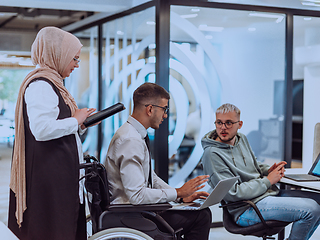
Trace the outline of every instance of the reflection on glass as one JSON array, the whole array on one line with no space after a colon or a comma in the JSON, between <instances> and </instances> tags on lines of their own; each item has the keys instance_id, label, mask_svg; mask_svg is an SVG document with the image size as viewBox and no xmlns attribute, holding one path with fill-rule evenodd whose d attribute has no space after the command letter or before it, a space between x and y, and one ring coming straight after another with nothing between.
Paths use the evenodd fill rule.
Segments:
<instances>
[{"instance_id":1,"label":"reflection on glass","mask_svg":"<svg viewBox=\"0 0 320 240\"><path fill-rule=\"evenodd\" d=\"M319 57L320 45L320 31L319 26L320 22L320 18L304 16L294 16L294 27L293 31L294 35L293 44L293 114L292 144L293 148L292 156L294 160L293 163L293 167L302 167L305 172L309 170L313 162L316 158L320 151L319 133L316 132L316 128L317 124L320 120L320 113L315 109L318 109L318 105L316 100L319 96L317 90L320 86L319 76L320 78L320 61Z\"/></svg>"},{"instance_id":2,"label":"reflection on glass","mask_svg":"<svg viewBox=\"0 0 320 240\"><path fill-rule=\"evenodd\" d=\"M259 160L270 165L283 159L283 112L275 114L274 109L274 93L277 80L284 80L285 34L285 15L281 14L204 8L197 8L197 14L191 14L195 7L171 6L170 45L170 91L173 97L170 103L170 131L169 154L171 158L169 183L174 186L180 184L189 178L202 173L201 167L199 163L202 155L201 138L209 131L214 129L215 111L221 104L230 102L242 110L241 119L245 123L240 131L247 135ZM278 95L283 103L284 91L278 89Z\"/></svg>"},{"instance_id":3,"label":"reflection on glass","mask_svg":"<svg viewBox=\"0 0 320 240\"><path fill-rule=\"evenodd\" d=\"M80 56L81 62L80 67L74 70L70 77L65 80L66 85L69 90L74 97L77 103L79 108L89 107L98 109L98 64L97 31L97 27L93 27L91 28L75 34L80 40L83 45ZM98 157L97 148L97 126L95 126L90 128L80 137L83 142L83 150L85 154L89 154Z\"/></svg>"},{"instance_id":4,"label":"reflection on glass","mask_svg":"<svg viewBox=\"0 0 320 240\"><path fill-rule=\"evenodd\" d=\"M125 122L132 111L133 104L132 99L133 92L138 86L147 81L155 82L155 28L154 24L155 20L155 9L153 7L148 9L108 22L103 25L103 37L104 41L103 52L103 86L102 93L104 108L119 102L123 103L126 109L118 114L104 120L103 131L104 136L103 145L101 152L101 159L105 159L108 147L111 139L116 130ZM152 141L154 137L154 130L149 132L151 144L151 149L153 146Z\"/></svg>"}]
</instances>

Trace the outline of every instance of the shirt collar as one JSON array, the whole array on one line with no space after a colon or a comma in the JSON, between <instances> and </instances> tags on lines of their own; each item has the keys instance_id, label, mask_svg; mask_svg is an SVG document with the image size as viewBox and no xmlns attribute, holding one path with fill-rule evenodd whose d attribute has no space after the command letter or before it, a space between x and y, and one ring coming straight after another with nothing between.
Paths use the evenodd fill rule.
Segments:
<instances>
[{"instance_id":1,"label":"shirt collar","mask_svg":"<svg viewBox=\"0 0 320 240\"><path fill-rule=\"evenodd\" d=\"M131 116L129 116L127 122L133 126L141 136L142 140L143 139L146 137L147 133L147 129L137 120Z\"/></svg>"}]
</instances>

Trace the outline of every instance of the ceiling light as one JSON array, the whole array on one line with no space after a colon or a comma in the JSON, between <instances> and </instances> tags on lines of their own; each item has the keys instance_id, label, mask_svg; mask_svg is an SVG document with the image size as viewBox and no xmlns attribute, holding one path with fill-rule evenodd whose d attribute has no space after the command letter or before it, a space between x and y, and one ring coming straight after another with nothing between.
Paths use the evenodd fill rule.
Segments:
<instances>
[{"instance_id":1,"label":"ceiling light","mask_svg":"<svg viewBox=\"0 0 320 240\"><path fill-rule=\"evenodd\" d=\"M320 7L320 2L314 2L306 1L302 1L301 4L307 6L311 6Z\"/></svg>"},{"instance_id":2,"label":"ceiling light","mask_svg":"<svg viewBox=\"0 0 320 240\"><path fill-rule=\"evenodd\" d=\"M186 15L180 15L181 18L186 18L184 19L190 18L194 18L198 16L198 14L188 14Z\"/></svg>"},{"instance_id":3,"label":"ceiling light","mask_svg":"<svg viewBox=\"0 0 320 240\"><path fill-rule=\"evenodd\" d=\"M309 21L313 19L310 17L305 17L304 19L305 21Z\"/></svg>"},{"instance_id":4,"label":"ceiling light","mask_svg":"<svg viewBox=\"0 0 320 240\"><path fill-rule=\"evenodd\" d=\"M284 16L272 14L262 13L255 12L253 13L249 13L249 16L252 17L257 17L270 18L274 18L276 19L276 23L280 23L284 18Z\"/></svg>"},{"instance_id":5,"label":"ceiling light","mask_svg":"<svg viewBox=\"0 0 320 240\"><path fill-rule=\"evenodd\" d=\"M13 16L18 14L16 13L12 13L4 12L0 12L0 17L3 16Z\"/></svg>"},{"instance_id":6,"label":"ceiling light","mask_svg":"<svg viewBox=\"0 0 320 240\"><path fill-rule=\"evenodd\" d=\"M199 30L204 31L219 32L223 31L224 29L225 28L221 27L208 26L205 24L201 25L198 26Z\"/></svg>"},{"instance_id":7,"label":"ceiling light","mask_svg":"<svg viewBox=\"0 0 320 240\"><path fill-rule=\"evenodd\" d=\"M31 59L23 59L19 61L18 64L21 66L34 66Z\"/></svg>"},{"instance_id":8,"label":"ceiling light","mask_svg":"<svg viewBox=\"0 0 320 240\"><path fill-rule=\"evenodd\" d=\"M199 12L201 10L198 8L193 8L192 7L191 12Z\"/></svg>"},{"instance_id":9,"label":"ceiling light","mask_svg":"<svg viewBox=\"0 0 320 240\"><path fill-rule=\"evenodd\" d=\"M320 2L320 0L300 0L302 5L318 6L319 6Z\"/></svg>"},{"instance_id":10,"label":"ceiling light","mask_svg":"<svg viewBox=\"0 0 320 240\"><path fill-rule=\"evenodd\" d=\"M146 24L149 25L155 25L155 22L153 21L147 21Z\"/></svg>"},{"instance_id":11,"label":"ceiling light","mask_svg":"<svg viewBox=\"0 0 320 240\"><path fill-rule=\"evenodd\" d=\"M248 28L248 31L252 32L257 30L255 29L257 28L250 27L252 28Z\"/></svg>"},{"instance_id":12,"label":"ceiling light","mask_svg":"<svg viewBox=\"0 0 320 240\"><path fill-rule=\"evenodd\" d=\"M150 49L148 50L155 49L156 48L156 44L154 43L150 44L149 44L148 48Z\"/></svg>"},{"instance_id":13,"label":"ceiling light","mask_svg":"<svg viewBox=\"0 0 320 240\"><path fill-rule=\"evenodd\" d=\"M119 29L117 32L118 35L124 35L124 32L120 31Z\"/></svg>"}]
</instances>

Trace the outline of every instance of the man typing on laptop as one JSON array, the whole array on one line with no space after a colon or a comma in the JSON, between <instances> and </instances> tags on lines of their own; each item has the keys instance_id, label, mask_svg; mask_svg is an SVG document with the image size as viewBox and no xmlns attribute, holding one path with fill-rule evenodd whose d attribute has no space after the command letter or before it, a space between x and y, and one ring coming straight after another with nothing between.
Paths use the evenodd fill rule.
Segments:
<instances>
[{"instance_id":1,"label":"man typing on laptop","mask_svg":"<svg viewBox=\"0 0 320 240\"><path fill-rule=\"evenodd\" d=\"M289 240L304 240L309 239L320 222L320 194L308 191L290 190L279 190L276 185L284 175L284 168L285 162L277 163L270 167L257 161L246 137L237 131L242 127L243 123L240 119L240 110L235 106L231 104L224 104L216 110L216 129L206 134L202 140L202 145L204 149L202 160L205 174L210 175L209 185L213 187L222 179L239 176L240 178L229 191L224 198L227 203L242 200L250 200L254 202L262 214L264 220L276 220L289 222L293 222L292 228L289 236ZM229 210L238 225L245 226L253 225L261 221L252 207L245 206Z\"/></svg>"},{"instance_id":2,"label":"man typing on laptop","mask_svg":"<svg viewBox=\"0 0 320 240\"><path fill-rule=\"evenodd\" d=\"M133 95L134 106L132 115L128 119L115 133L110 143L105 163L108 174L109 188L111 192L111 204L149 204L173 201L177 199L189 202L199 198L206 198L209 194L203 191L198 192L203 186L209 176L199 176L186 182L182 187L176 189L171 187L159 178L153 171L151 167L147 130L150 127L157 130L165 117L167 119L169 94L165 89L153 83L145 83L136 89ZM171 226L175 230L183 228L182 234L185 240L206 240L208 239L211 222L211 211L207 208L199 211L174 211L176 210L165 211L160 214Z\"/></svg>"},{"instance_id":3,"label":"man typing on laptop","mask_svg":"<svg viewBox=\"0 0 320 240\"><path fill-rule=\"evenodd\" d=\"M211 206L219 203L227 193L234 184L239 178L240 177L230 177L232 178L227 178L219 181L210 194L205 200L203 199L196 200L195 202L187 203L171 203L173 206L172 210L173 209L178 210L199 210L204 209Z\"/></svg>"}]
</instances>

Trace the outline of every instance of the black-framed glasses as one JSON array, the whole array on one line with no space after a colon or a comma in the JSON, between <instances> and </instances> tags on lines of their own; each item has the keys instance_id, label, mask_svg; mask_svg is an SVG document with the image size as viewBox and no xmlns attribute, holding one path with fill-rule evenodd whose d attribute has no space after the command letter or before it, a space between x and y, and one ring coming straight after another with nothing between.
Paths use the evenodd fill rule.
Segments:
<instances>
[{"instance_id":1,"label":"black-framed glasses","mask_svg":"<svg viewBox=\"0 0 320 240\"><path fill-rule=\"evenodd\" d=\"M78 64L79 64L81 60L76 58L73 58L74 61Z\"/></svg>"},{"instance_id":2,"label":"black-framed glasses","mask_svg":"<svg viewBox=\"0 0 320 240\"><path fill-rule=\"evenodd\" d=\"M233 124L235 124L241 121L234 122L230 121L227 121L224 123L220 121L216 121L214 122L217 128L222 128L223 124L227 129L229 129L233 127Z\"/></svg>"},{"instance_id":3,"label":"black-framed glasses","mask_svg":"<svg viewBox=\"0 0 320 240\"><path fill-rule=\"evenodd\" d=\"M169 111L169 107L167 106L164 107L152 104L146 104L145 107L148 107L150 105L155 107L159 107L159 108L163 109L165 114L168 114Z\"/></svg>"}]
</instances>

